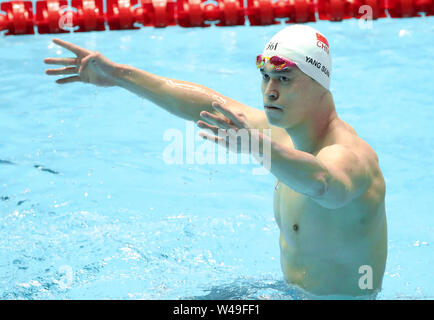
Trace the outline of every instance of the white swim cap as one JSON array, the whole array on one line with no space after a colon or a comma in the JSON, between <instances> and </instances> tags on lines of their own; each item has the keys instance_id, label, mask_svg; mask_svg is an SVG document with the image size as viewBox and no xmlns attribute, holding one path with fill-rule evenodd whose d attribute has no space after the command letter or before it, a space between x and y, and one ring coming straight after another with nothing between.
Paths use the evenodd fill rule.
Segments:
<instances>
[{"instance_id":1,"label":"white swim cap","mask_svg":"<svg viewBox=\"0 0 434 320\"><path fill-rule=\"evenodd\" d=\"M315 80L328 90L330 83L330 78L332 66L328 41L318 30L306 25L293 25L285 28L274 35L266 45L262 55L267 57L278 56L293 61L301 71Z\"/></svg>"}]
</instances>

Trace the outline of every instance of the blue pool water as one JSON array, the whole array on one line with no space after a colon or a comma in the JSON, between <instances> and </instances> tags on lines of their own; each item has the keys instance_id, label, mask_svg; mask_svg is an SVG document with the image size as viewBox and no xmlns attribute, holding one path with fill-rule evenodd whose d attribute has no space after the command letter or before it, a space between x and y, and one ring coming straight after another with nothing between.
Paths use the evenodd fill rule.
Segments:
<instances>
[{"instance_id":1,"label":"blue pool water","mask_svg":"<svg viewBox=\"0 0 434 320\"><path fill-rule=\"evenodd\" d=\"M42 63L44 57L71 56L66 50L52 44L53 35L6 36L0 38L0 299L299 299L307 296L284 284L279 261L278 229L273 217L272 202L274 179L271 175L252 175L255 164L219 165L180 164L168 165L163 160L163 152L168 143L162 137L168 128L185 132L188 123L121 88L100 88L80 83L59 86L43 72L48 66ZM433 85L432 78L434 47L434 17L407 19L381 19L373 23L373 29L360 29L356 20L334 23L323 21L311 23L328 37L333 57L332 90L338 112L377 152L387 185L386 204L388 223L388 259L380 299L434 299L434 224L432 186L434 175ZM202 84L253 107L261 108L260 78L253 62L267 40L283 26L261 27L239 27L200 29L185 29L174 27L164 29L144 28L132 31L78 33L59 36L65 40L101 53L115 62L132 65L158 75Z\"/></svg>"}]
</instances>

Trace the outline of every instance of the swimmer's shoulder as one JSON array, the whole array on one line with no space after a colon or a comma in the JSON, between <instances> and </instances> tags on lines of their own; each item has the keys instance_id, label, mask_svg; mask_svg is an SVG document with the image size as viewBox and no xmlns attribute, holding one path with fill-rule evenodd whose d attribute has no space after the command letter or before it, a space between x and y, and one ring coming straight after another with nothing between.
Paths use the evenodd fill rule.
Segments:
<instances>
[{"instance_id":1,"label":"swimmer's shoulder","mask_svg":"<svg viewBox=\"0 0 434 320\"><path fill-rule=\"evenodd\" d=\"M341 120L335 130L333 139L335 144L340 144L351 150L357 157L360 162L365 168L368 182L368 186L365 192L373 192L377 194L378 198L384 197L385 191L385 180L380 167L378 155L368 142L358 135L355 129L347 123Z\"/></svg>"},{"instance_id":2,"label":"swimmer's shoulder","mask_svg":"<svg viewBox=\"0 0 434 320\"><path fill-rule=\"evenodd\" d=\"M355 129L347 123L343 121L343 125L347 133L344 140L344 144L352 149L352 151L356 153L360 158L366 160L368 166L378 166L379 159L377 154L374 149L370 146L368 142L358 135Z\"/></svg>"},{"instance_id":3,"label":"swimmer's shoulder","mask_svg":"<svg viewBox=\"0 0 434 320\"><path fill-rule=\"evenodd\" d=\"M339 118L338 118L333 125L333 126L324 141L324 145L323 147L335 144L344 146L352 151L360 157L366 158L370 160L375 159L378 163L378 157L376 153L372 147L361 137L358 134L354 128L346 122Z\"/></svg>"}]
</instances>

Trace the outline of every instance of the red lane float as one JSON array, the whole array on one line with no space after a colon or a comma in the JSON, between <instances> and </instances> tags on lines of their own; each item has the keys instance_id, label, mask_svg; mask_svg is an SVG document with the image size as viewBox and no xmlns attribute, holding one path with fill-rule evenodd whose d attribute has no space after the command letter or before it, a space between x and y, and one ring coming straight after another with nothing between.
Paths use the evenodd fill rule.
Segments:
<instances>
[{"instance_id":1,"label":"red lane float","mask_svg":"<svg viewBox=\"0 0 434 320\"><path fill-rule=\"evenodd\" d=\"M36 5L36 9L35 24L37 26L39 34L54 33L65 33L70 31L62 29L62 8L65 8L67 5L67 0L48 0L46 1L37 1Z\"/></svg>"},{"instance_id":2,"label":"red lane float","mask_svg":"<svg viewBox=\"0 0 434 320\"><path fill-rule=\"evenodd\" d=\"M77 9L77 13L73 15L74 26L78 24L79 29L74 32L100 31L105 30L105 18L103 10L103 0L71 0L71 6L76 9Z\"/></svg>"},{"instance_id":3,"label":"red lane float","mask_svg":"<svg viewBox=\"0 0 434 320\"><path fill-rule=\"evenodd\" d=\"M282 19L285 23L295 23L316 22L316 12L320 20L340 21L353 18L360 19L375 19L387 17L387 12L392 18L411 17L420 17L422 12L427 16L434 15L434 0L247 0L247 8L242 0L141 0L141 6L137 0L106 0L106 13L103 12L103 0L71 0L71 7L67 5L67 0L37 0L36 5L36 11L34 15L32 1L22 1L14 0L9 2L3 2L0 6L0 31L6 30L5 35L34 34L34 26L40 34L54 33L98 31L105 30L106 22L110 30L138 29L140 25L147 27L164 27L178 25L182 27L209 27L213 21L218 26L232 26L245 25L246 16L252 26L258 26L280 24Z\"/></svg>"},{"instance_id":4,"label":"red lane float","mask_svg":"<svg viewBox=\"0 0 434 320\"><path fill-rule=\"evenodd\" d=\"M275 20L273 8L273 4L271 0L248 0L247 15L251 26L279 24L280 22Z\"/></svg>"},{"instance_id":5,"label":"red lane float","mask_svg":"<svg viewBox=\"0 0 434 320\"><path fill-rule=\"evenodd\" d=\"M243 0L217 0L211 2L207 0L177 0L177 16L178 24L183 27L208 27L212 25L208 22L218 22L216 26L227 26L244 25L245 23Z\"/></svg>"},{"instance_id":6,"label":"red lane float","mask_svg":"<svg viewBox=\"0 0 434 320\"><path fill-rule=\"evenodd\" d=\"M434 0L389 0L387 4L387 10L392 18L413 17L420 17L421 15L417 13L425 12L426 14L431 16L434 15Z\"/></svg>"},{"instance_id":7,"label":"red lane float","mask_svg":"<svg viewBox=\"0 0 434 320\"><path fill-rule=\"evenodd\" d=\"M0 30L9 30L5 35L25 34L34 34L33 10L31 1L12 1L10 2L5 2L0 4L0 10L6 12L6 15L0 15Z\"/></svg>"},{"instance_id":8,"label":"red lane float","mask_svg":"<svg viewBox=\"0 0 434 320\"><path fill-rule=\"evenodd\" d=\"M134 26L134 22L138 21L141 13L137 13L137 9L134 9L138 2L137 0L106 0L106 6L107 10L106 15L106 20L110 30L135 29L140 29Z\"/></svg>"},{"instance_id":9,"label":"red lane float","mask_svg":"<svg viewBox=\"0 0 434 320\"><path fill-rule=\"evenodd\" d=\"M142 14L142 24L145 26L163 27L176 25L175 14L175 10L176 4L175 0L142 0L142 6L140 11Z\"/></svg>"},{"instance_id":10,"label":"red lane float","mask_svg":"<svg viewBox=\"0 0 434 320\"><path fill-rule=\"evenodd\" d=\"M274 2L273 0L248 0L247 15L252 26L276 24L281 23L275 19L287 19L285 23L293 23L316 22L315 14L316 10L316 5L313 0L278 0Z\"/></svg>"},{"instance_id":11,"label":"red lane float","mask_svg":"<svg viewBox=\"0 0 434 320\"><path fill-rule=\"evenodd\" d=\"M360 18L370 17L374 20L379 18L383 18L387 17L385 10L385 0L318 0L318 12L320 20L341 21L345 19Z\"/></svg>"}]
</instances>

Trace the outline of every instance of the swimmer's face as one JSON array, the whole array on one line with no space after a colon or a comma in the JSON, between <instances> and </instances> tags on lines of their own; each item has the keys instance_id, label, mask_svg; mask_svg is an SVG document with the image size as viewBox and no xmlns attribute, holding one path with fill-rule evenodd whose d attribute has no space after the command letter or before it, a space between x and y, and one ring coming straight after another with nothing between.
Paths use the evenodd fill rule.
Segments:
<instances>
[{"instance_id":1,"label":"swimmer's face","mask_svg":"<svg viewBox=\"0 0 434 320\"><path fill-rule=\"evenodd\" d=\"M297 67L293 67L277 72L267 62L260 70L262 78L262 88L264 108L269 122L273 125L284 128L291 128L309 118L314 111L315 113L315 107L318 103L320 98L325 90L322 86L301 71ZM266 108L269 105L278 107L276 108Z\"/></svg>"}]
</instances>

